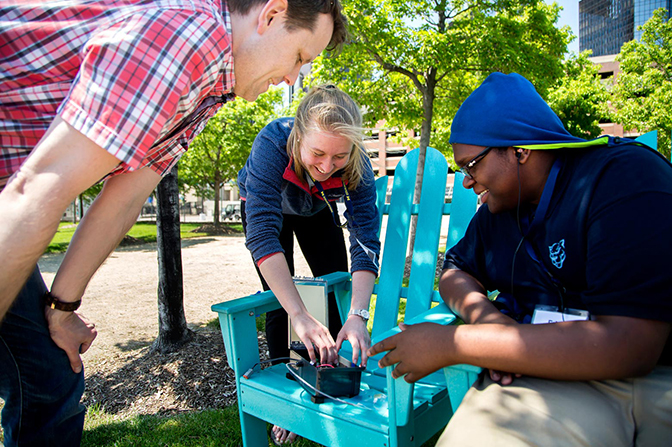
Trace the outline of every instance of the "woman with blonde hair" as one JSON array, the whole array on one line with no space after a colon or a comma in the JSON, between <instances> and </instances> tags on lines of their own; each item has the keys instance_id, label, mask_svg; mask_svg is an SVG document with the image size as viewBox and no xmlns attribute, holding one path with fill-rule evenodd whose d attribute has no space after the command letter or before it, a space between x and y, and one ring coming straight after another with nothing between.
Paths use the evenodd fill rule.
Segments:
<instances>
[{"instance_id":1,"label":"woman with blonde hair","mask_svg":"<svg viewBox=\"0 0 672 447\"><path fill-rule=\"evenodd\" d=\"M380 245L377 235L379 223L373 172L370 162L362 147L362 118L360 109L352 98L334 86L329 84L312 88L299 105L295 118L280 118L268 124L256 138L245 166L238 174L238 183L242 200L241 209L247 247L251 252L264 289L273 291L283 308L266 314L266 330L270 359L288 357L288 313L295 332L305 345L312 361L316 358L316 350L322 363L335 363L343 340L349 340L353 350L352 363L366 365L370 338L366 327L370 299L378 269ZM337 271L347 271L348 265L343 227L337 209L337 201L344 202L350 241L351 270L353 281L351 306L345 323L341 323L334 296L329 297L329 329L318 322L306 309L294 284L293 239L294 234L312 272L316 277ZM272 432L275 444L293 441L296 436L276 426Z\"/></svg>"}]
</instances>

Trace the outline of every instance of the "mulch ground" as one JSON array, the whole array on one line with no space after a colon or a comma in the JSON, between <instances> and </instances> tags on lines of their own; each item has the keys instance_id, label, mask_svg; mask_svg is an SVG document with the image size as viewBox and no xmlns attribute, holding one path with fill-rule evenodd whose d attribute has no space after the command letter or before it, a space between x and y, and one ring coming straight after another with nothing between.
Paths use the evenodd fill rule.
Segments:
<instances>
[{"instance_id":1,"label":"mulch ground","mask_svg":"<svg viewBox=\"0 0 672 447\"><path fill-rule=\"evenodd\" d=\"M106 413L122 418L132 415L145 414L168 415L187 411L222 408L236 403L235 375L227 363L221 332L215 329L203 328L196 331L192 340L176 352L168 354L153 353L150 346L134 350L116 353L97 362L86 363L86 388L82 401L87 406L97 405L103 408ZM263 354L266 350L265 335L260 331L258 335Z\"/></svg>"}]
</instances>

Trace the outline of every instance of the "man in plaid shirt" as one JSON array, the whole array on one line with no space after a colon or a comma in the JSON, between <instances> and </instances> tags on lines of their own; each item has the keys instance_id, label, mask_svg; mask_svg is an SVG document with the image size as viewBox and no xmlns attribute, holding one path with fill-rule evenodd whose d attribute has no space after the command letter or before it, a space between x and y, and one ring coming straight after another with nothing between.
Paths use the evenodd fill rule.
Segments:
<instances>
[{"instance_id":1,"label":"man in plaid shirt","mask_svg":"<svg viewBox=\"0 0 672 447\"><path fill-rule=\"evenodd\" d=\"M0 243L3 262L0 276L0 344L0 396L6 401L2 417L6 445L79 445L85 412L79 403L84 385L80 352L86 352L96 335L95 327L75 312L89 279L134 223L146 199L219 107L237 95L252 102L272 84L294 83L300 68L327 48L334 49L345 41L345 22L338 0L74 0L51 3L23 0L0 1ZM79 227L49 293L35 264L54 234L65 208L82 192L102 178L107 178L103 189Z\"/></svg>"}]
</instances>

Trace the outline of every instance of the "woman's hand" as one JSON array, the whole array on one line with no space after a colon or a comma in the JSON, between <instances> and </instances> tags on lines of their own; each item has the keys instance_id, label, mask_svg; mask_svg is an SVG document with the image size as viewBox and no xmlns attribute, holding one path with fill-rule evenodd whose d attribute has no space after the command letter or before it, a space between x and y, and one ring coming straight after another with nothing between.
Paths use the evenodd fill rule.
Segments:
<instances>
[{"instance_id":1,"label":"woman's hand","mask_svg":"<svg viewBox=\"0 0 672 447\"><path fill-rule=\"evenodd\" d=\"M318 350L321 363L333 363L337 361L337 352L336 345L328 329L307 312L304 312L290 319L295 332L306 346L311 362L316 360L315 348Z\"/></svg>"},{"instance_id":2,"label":"woman's hand","mask_svg":"<svg viewBox=\"0 0 672 447\"><path fill-rule=\"evenodd\" d=\"M366 324L365 320L357 315L350 315L343 326L337 337L336 346L337 351L340 351L343 341L348 340L353 349L352 363L359 364L361 354L361 362L360 366L365 367L368 360L368 350L371 344L370 336Z\"/></svg>"}]
</instances>

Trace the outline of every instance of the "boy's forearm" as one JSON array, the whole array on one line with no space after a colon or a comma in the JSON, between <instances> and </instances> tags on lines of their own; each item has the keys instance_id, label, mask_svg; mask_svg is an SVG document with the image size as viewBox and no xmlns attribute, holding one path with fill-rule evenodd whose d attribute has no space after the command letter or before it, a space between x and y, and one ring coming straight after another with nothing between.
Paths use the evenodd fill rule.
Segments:
<instances>
[{"instance_id":1,"label":"boy's forearm","mask_svg":"<svg viewBox=\"0 0 672 447\"><path fill-rule=\"evenodd\" d=\"M670 332L670 323L627 317L608 316L589 321L577 321L535 325L487 324L447 326L431 323L424 323L402 327L402 332L379 342L370 349L369 356L388 351L379 362L380 367L396 365L393 374L395 378L408 374L407 380L413 382L441 368L458 364L469 364L497 371L503 371L554 380L598 380L630 378L647 374L655 367Z\"/></svg>"},{"instance_id":2,"label":"boy's forearm","mask_svg":"<svg viewBox=\"0 0 672 447\"><path fill-rule=\"evenodd\" d=\"M456 363L468 363L491 369L557 380L595 380L628 378L646 374L656 365L670 330L670 325L664 322L626 317L600 317L594 321L582 321L532 325L502 325L498 324L476 325L465 325L455 328L453 349Z\"/></svg>"},{"instance_id":3,"label":"boy's forearm","mask_svg":"<svg viewBox=\"0 0 672 447\"><path fill-rule=\"evenodd\" d=\"M467 273L460 270L448 269L441 272L439 287L440 294L448 306L467 323L474 324L492 323L511 324L515 323L515 321L502 313L491 303L484 288L477 280Z\"/></svg>"}]
</instances>

